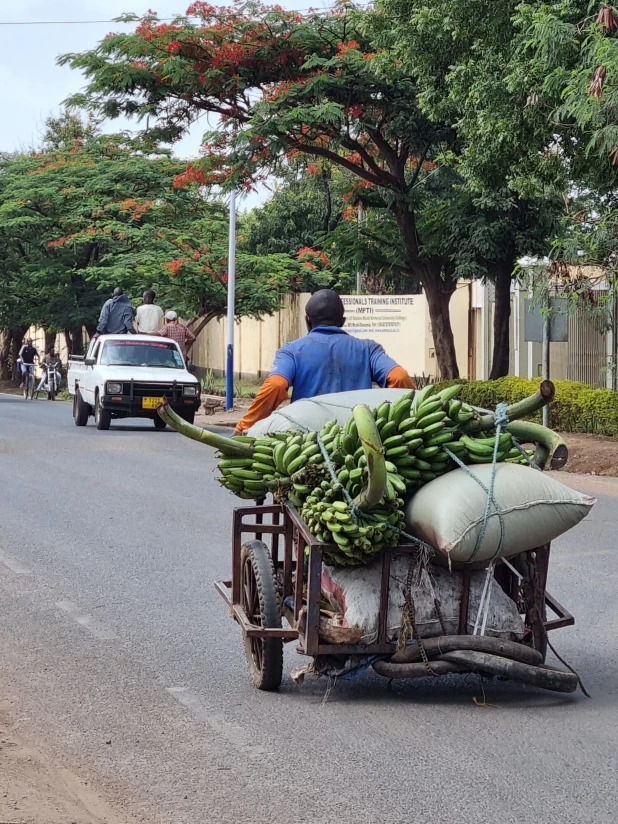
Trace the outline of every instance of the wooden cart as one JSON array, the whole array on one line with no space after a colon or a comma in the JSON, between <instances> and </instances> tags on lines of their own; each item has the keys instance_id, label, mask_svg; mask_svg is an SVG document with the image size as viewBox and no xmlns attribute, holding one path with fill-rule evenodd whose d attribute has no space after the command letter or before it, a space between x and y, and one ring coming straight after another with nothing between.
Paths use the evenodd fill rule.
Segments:
<instances>
[{"instance_id":1,"label":"wooden cart","mask_svg":"<svg viewBox=\"0 0 618 824\"><path fill-rule=\"evenodd\" d=\"M276 690L281 684L284 642L298 641L297 652L310 657L363 655L375 657L374 670L387 677L414 677L473 671L510 677L548 689L570 692L577 688L577 676L544 666L548 631L574 624L574 618L545 590L551 546L542 546L496 566L495 577L505 592L516 602L525 618L526 634L522 644L472 636L467 637L470 567L463 569L458 635L409 645L404 653L397 653L397 642L388 638L387 629L391 560L393 553L414 553L418 547L412 544L401 544L393 548L383 548L377 556L382 568L377 638L374 643L332 643L325 638L320 611L323 554L337 550L336 545L318 543L291 503L236 508L233 515L232 580L215 582L216 588L230 608L231 614L241 627L252 682L260 690ZM433 648L428 659L424 646ZM547 619L548 610L554 617Z\"/></svg>"}]
</instances>

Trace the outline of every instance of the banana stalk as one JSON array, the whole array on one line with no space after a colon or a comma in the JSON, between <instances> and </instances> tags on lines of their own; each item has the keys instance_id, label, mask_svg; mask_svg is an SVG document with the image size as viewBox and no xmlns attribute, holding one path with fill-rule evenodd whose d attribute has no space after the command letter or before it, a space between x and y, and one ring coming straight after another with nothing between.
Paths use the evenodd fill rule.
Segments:
<instances>
[{"instance_id":1,"label":"banana stalk","mask_svg":"<svg viewBox=\"0 0 618 824\"><path fill-rule=\"evenodd\" d=\"M549 459L551 469L557 470L563 468L568 458L568 448L562 437L555 432L538 424L525 421L514 421L508 424L507 429L520 443L532 443L536 445L536 450L533 459L540 468L544 468Z\"/></svg>"},{"instance_id":2,"label":"banana stalk","mask_svg":"<svg viewBox=\"0 0 618 824\"><path fill-rule=\"evenodd\" d=\"M362 509L368 509L378 504L385 494L387 482L387 472L383 445L372 413L367 405L361 404L354 407L352 412L358 431L358 435L367 461L368 479L368 486L361 491L354 501L355 505Z\"/></svg>"},{"instance_id":3,"label":"banana stalk","mask_svg":"<svg viewBox=\"0 0 618 824\"><path fill-rule=\"evenodd\" d=\"M555 393L555 389L554 384L550 381L543 381L538 391L532 395L507 407L507 413L510 421L514 421L520 418L530 416L553 400ZM495 417L494 413L489 413L481 416L464 424L459 427L460 431L465 434L470 434L481 431L486 431L495 428Z\"/></svg>"},{"instance_id":4,"label":"banana stalk","mask_svg":"<svg viewBox=\"0 0 618 824\"><path fill-rule=\"evenodd\" d=\"M189 438L200 442L219 450L223 455L252 458L254 450L249 444L238 442L189 423L175 413L165 400L158 406L157 411L162 420L172 428Z\"/></svg>"}]
</instances>

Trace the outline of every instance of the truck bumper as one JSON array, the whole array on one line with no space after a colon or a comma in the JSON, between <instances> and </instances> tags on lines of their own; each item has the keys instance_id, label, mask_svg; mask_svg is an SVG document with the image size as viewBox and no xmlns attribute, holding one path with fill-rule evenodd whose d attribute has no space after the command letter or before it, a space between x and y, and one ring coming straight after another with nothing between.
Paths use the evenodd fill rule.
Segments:
<instances>
[{"instance_id":1,"label":"truck bumper","mask_svg":"<svg viewBox=\"0 0 618 824\"><path fill-rule=\"evenodd\" d=\"M102 395L100 401L103 409L111 412L113 417L120 418L128 417L153 419L157 414L156 409L142 407L142 397L137 397L132 400L128 397L122 396ZM187 412L199 409L200 401L200 397L184 397L180 399L168 402L172 410L181 416Z\"/></svg>"}]
</instances>

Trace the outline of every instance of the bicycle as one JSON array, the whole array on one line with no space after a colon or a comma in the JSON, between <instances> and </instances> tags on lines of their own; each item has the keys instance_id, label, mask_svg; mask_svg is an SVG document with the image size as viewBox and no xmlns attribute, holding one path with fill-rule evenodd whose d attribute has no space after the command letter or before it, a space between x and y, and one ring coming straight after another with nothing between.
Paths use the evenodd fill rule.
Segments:
<instances>
[{"instance_id":1,"label":"bicycle","mask_svg":"<svg viewBox=\"0 0 618 824\"><path fill-rule=\"evenodd\" d=\"M28 364L22 363L22 372L24 373L23 390L23 398L33 400L34 398L35 387L34 364Z\"/></svg>"}]
</instances>

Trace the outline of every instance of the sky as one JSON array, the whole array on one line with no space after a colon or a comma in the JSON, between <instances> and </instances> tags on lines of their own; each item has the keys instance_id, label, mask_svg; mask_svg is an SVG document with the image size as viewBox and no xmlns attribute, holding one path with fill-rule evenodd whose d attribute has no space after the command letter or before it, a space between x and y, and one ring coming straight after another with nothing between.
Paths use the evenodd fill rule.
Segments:
<instances>
[{"instance_id":1,"label":"sky","mask_svg":"<svg viewBox=\"0 0 618 824\"><path fill-rule=\"evenodd\" d=\"M65 98L84 87L84 79L78 71L56 65L57 56L65 53L85 51L94 47L110 31L132 30L135 24L124 26L120 23L33 25L38 21L63 21L110 20L124 13L142 14L153 8L162 18L185 12L191 0L0 0L0 135L0 151L26 150L39 144L45 119L50 113L57 114ZM183 159L198 155L203 129L198 122L186 137L174 146L174 153ZM249 208L269 198L270 190L263 186L260 191L247 197L241 207ZM117 120L105 125L105 131L124 130L133 126L125 120ZM310 5L305 0L279 0L287 8L302 8ZM27 25L5 25L17 21Z\"/></svg>"}]
</instances>

